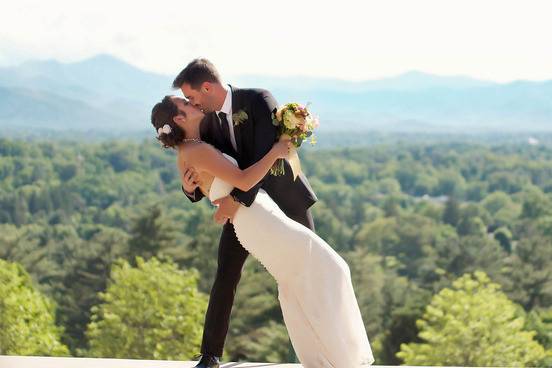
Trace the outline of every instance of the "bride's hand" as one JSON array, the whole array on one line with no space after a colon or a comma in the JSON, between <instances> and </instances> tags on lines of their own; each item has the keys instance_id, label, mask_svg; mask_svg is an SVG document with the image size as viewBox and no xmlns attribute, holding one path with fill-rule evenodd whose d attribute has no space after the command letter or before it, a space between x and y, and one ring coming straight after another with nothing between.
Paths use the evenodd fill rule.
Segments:
<instances>
[{"instance_id":1,"label":"bride's hand","mask_svg":"<svg viewBox=\"0 0 552 368\"><path fill-rule=\"evenodd\" d=\"M282 140L275 143L273 147L276 153L278 158L287 158L291 149L292 145L291 141L288 139L284 140Z\"/></svg>"},{"instance_id":2,"label":"bride's hand","mask_svg":"<svg viewBox=\"0 0 552 368\"><path fill-rule=\"evenodd\" d=\"M193 168L189 167L187 167L182 175L183 188L184 188L186 192L191 194L195 191L198 186L199 182L199 177L197 173Z\"/></svg>"}]
</instances>

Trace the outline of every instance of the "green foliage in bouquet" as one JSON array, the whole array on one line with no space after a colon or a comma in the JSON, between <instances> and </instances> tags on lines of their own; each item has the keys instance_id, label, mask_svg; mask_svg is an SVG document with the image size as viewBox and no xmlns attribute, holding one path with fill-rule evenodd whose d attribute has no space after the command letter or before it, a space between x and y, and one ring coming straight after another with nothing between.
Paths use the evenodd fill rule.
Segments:
<instances>
[{"instance_id":1,"label":"green foliage in bouquet","mask_svg":"<svg viewBox=\"0 0 552 368\"><path fill-rule=\"evenodd\" d=\"M312 145L316 144L316 140L313 134L313 130L319 125L318 119L313 117L308 110L307 106L303 106L297 103L288 103L278 108L273 110L272 115L273 124L278 128L278 138L289 136L295 148L299 148L303 142L309 138ZM279 159L271 169L270 173L276 176L285 174L283 159Z\"/></svg>"}]
</instances>

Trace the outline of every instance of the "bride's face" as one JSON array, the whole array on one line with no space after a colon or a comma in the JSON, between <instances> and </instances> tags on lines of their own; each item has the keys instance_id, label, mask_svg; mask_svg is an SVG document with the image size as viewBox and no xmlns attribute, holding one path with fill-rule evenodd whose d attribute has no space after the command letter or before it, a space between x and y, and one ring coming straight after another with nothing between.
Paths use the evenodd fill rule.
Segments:
<instances>
[{"instance_id":1,"label":"bride's face","mask_svg":"<svg viewBox=\"0 0 552 368\"><path fill-rule=\"evenodd\" d=\"M204 113L200 110L192 105L186 100L180 97L174 96L170 98L177 107L179 114L175 119L178 125L185 129L186 125L193 123L198 123L204 118Z\"/></svg>"}]
</instances>

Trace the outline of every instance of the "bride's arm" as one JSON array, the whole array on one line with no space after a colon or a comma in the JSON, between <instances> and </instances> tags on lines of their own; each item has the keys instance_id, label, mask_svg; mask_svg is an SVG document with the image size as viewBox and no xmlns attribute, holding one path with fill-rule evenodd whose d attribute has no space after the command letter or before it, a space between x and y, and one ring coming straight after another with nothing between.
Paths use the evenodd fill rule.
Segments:
<instances>
[{"instance_id":1,"label":"bride's arm","mask_svg":"<svg viewBox=\"0 0 552 368\"><path fill-rule=\"evenodd\" d=\"M222 180L243 191L248 191L264 178L274 163L277 159L287 157L288 148L292 144L288 141L275 143L271 150L260 160L254 164L243 170L233 164L217 150L213 147L207 144L196 145L187 151L187 160L191 166L195 167L199 171L205 171L214 176Z\"/></svg>"}]
</instances>

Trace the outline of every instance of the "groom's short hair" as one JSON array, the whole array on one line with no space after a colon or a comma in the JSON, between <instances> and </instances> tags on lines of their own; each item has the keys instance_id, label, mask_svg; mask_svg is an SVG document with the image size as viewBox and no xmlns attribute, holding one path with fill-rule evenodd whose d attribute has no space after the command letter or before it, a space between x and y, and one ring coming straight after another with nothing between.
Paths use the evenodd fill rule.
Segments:
<instances>
[{"instance_id":1,"label":"groom's short hair","mask_svg":"<svg viewBox=\"0 0 552 368\"><path fill-rule=\"evenodd\" d=\"M190 62L176 77L173 82L173 88L178 89L184 84L190 84L191 87L196 90L200 88L201 84L205 82L220 83L220 77L218 72L214 65L208 60L204 58L197 58Z\"/></svg>"}]
</instances>

